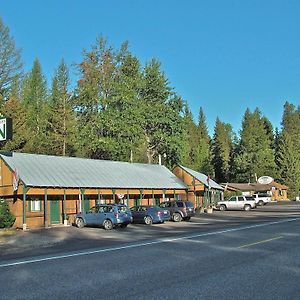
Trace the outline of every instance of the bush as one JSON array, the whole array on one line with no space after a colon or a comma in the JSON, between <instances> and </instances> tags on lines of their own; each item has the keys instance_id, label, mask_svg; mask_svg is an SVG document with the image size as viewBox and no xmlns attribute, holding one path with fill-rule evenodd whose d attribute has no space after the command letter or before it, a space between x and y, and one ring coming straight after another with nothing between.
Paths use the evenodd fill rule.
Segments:
<instances>
[{"instance_id":1,"label":"bush","mask_svg":"<svg viewBox=\"0 0 300 300\"><path fill-rule=\"evenodd\" d=\"M8 204L5 200L1 199L0 200L0 228L7 228L11 227L14 223L16 218L15 217L10 211Z\"/></svg>"}]
</instances>

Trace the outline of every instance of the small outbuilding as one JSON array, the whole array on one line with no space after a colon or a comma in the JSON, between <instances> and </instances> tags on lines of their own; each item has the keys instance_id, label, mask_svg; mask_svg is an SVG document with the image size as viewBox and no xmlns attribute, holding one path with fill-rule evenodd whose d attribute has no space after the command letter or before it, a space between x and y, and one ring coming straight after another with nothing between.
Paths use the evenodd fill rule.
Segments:
<instances>
[{"instance_id":1,"label":"small outbuilding","mask_svg":"<svg viewBox=\"0 0 300 300\"><path fill-rule=\"evenodd\" d=\"M225 192L240 193L246 195L251 195L257 193L265 193L269 194L272 198L273 201L282 200L288 200L288 195L287 193L288 187L285 185L280 184L274 181L271 182L267 184L255 183L223 183L221 184L225 191Z\"/></svg>"},{"instance_id":2,"label":"small outbuilding","mask_svg":"<svg viewBox=\"0 0 300 300\"><path fill-rule=\"evenodd\" d=\"M173 169L174 174L184 182L188 187L188 199L193 202L196 208L203 207L212 206L218 202L218 201L223 200L223 187L210 178L210 176L204 174L183 166L179 165Z\"/></svg>"},{"instance_id":3,"label":"small outbuilding","mask_svg":"<svg viewBox=\"0 0 300 300\"><path fill-rule=\"evenodd\" d=\"M89 210L92 205L103 203L123 203L129 206L140 204L158 204L162 201L173 199L188 199L188 187L184 182L165 167L161 165L133 163L91 159L19 153L9 152L11 153L0 153L0 197L6 199L9 204L11 211L16 217L14 226L22 228L47 226L58 224L72 224L76 213Z\"/></svg>"}]
</instances>

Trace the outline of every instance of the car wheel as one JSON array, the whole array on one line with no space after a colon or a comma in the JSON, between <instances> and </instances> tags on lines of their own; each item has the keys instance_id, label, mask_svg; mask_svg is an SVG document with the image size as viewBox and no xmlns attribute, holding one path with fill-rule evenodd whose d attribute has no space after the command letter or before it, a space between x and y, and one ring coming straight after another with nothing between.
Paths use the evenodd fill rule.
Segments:
<instances>
[{"instance_id":1,"label":"car wheel","mask_svg":"<svg viewBox=\"0 0 300 300\"><path fill-rule=\"evenodd\" d=\"M258 203L259 206L263 206L264 204L264 202L260 200Z\"/></svg>"},{"instance_id":2,"label":"car wheel","mask_svg":"<svg viewBox=\"0 0 300 300\"><path fill-rule=\"evenodd\" d=\"M244 208L245 211L250 211L251 210L251 206L249 205L245 205Z\"/></svg>"},{"instance_id":3,"label":"car wheel","mask_svg":"<svg viewBox=\"0 0 300 300\"><path fill-rule=\"evenodd\" d=\"M145 224L148 225L152 225L153 221L151 217L149 216L145 216L144 219Z\"/></svg>"},{"instance_id":4,"label":"car wheel","mask_svg":"<svg viewBox=\"0 0 300 300\"><path fill-rule=\"evenodd\" d=\"M78 228L83 228L84 226L84 222L82 218L76 218L75 223Z\"/></svg>"},{"instance_id":5,"label":"car wheel","mask_svg":"<svg viewBox=\"0 0 300 300\"><path fill-rule=\"evenodd\" d=\"M219 209L221 210L219 211L225 211L226 210L226 206L224 205L220 205Z\"/></svg>"},{"instance_id":6,"label":"car wheel","mask_svg":"<svg viewBox=\"0 0 300 300\"><path fill-rule=\"evenodd\" d=\"M105 230L111 230L113 228L113 224L111 220L107 219L103 222L103 226Z\"/></svg>"},{"instance_id":7,"label":"car wheel","mask_svg":"<svg viewBox=\"0 0 300 300\"><path fill-rule=\"evenodd\" d=\"M178 213L174 213L173 216L173 220L174 222L178 222L182 221L182 216Z\"/></svg>"}]
</instances>

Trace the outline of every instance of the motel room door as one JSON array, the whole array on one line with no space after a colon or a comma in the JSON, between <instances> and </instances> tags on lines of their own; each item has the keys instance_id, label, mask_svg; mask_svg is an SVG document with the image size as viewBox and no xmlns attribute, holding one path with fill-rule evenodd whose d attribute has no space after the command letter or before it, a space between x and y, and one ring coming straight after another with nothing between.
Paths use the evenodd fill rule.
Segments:
<instances>
[{"instance_id":1,"label":"motel room door","mask_svg":"<svg viewBox=\"0 0 300 300\"><path fill-rule=\"evenodd\" d=\"M51 200L50 203L50 224L59 224L60 222L60 213L59 200Z\"/></svg>"}]
</instances>

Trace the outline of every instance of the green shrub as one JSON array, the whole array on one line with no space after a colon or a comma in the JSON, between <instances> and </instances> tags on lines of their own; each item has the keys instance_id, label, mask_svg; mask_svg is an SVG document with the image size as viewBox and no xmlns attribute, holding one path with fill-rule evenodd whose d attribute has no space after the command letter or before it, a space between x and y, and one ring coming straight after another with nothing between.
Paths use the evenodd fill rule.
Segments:
<instances>
[{"instance_id":1,"label":"green shrub","mask_svg":"<svg viewBox=\"0 0 300 300\"><path fill-rule=\"evenodd\" d=\"M16 218L15 217L10 211L8 204L5 200L1 199L0 200L0 228L7 228L11 227L14 223Z\"/></svg>"}]
</instances>

